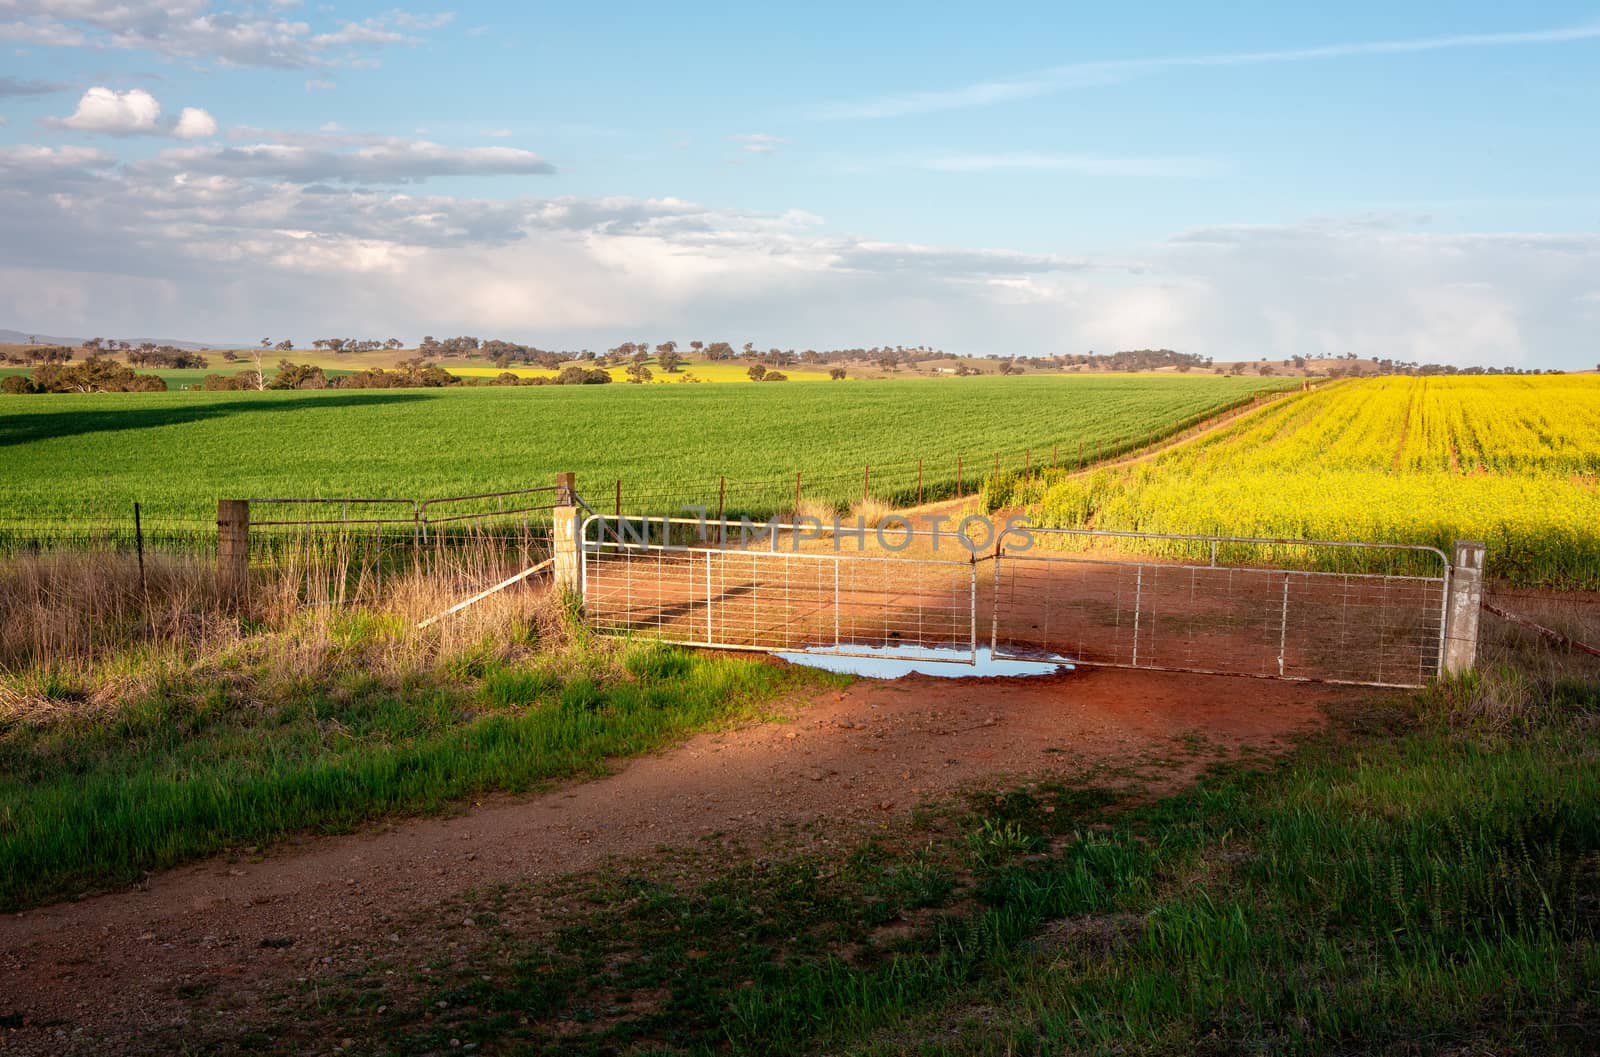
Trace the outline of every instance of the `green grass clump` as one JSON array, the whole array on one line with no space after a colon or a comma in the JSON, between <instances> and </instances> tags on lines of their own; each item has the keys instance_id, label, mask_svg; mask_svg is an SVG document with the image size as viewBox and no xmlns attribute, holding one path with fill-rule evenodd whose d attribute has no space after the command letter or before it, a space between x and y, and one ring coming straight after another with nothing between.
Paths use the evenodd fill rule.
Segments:
<instances>
[{"instance_id":1,"label":"green grass clump","mask_svg":"<svg viewBox=\"0 0 1600 1057\"><path fill-rule=\"evenodd\" d=\"M621 669L602 653L571 652L558 672L547 655L523 664L496 665L475 684L451 674L403 679L396 685L345 671L330 687L314 679L166 686L103 715L62 722L17 723L0 732L0 906L9 909L137 879L141 874L232 848L264 844L296 833L344 831L380 816L435 811L463 798L491 790L522 792L561 778L602 772L610 758L639 754L707 725L744 717L801 675L751 659L698 656L654 645L630 647ZM380 633L353 617L335 622L336 637L361 639Z\"/></svg>"}]
</instances>

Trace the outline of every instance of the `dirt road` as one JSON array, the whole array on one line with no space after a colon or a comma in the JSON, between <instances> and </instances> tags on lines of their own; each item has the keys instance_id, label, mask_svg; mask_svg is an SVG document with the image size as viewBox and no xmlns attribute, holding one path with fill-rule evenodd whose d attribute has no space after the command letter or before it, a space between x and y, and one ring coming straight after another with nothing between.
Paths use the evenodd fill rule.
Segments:
<instances>
[{"instance_id":1,"label":"dirt road","mask_svg":"<svg viewBox=\"0 0 1600 1057\"><path fill-rule=\"evenodd\" d=\"M558 877L611 857L644 854L661 845L686 845L716 831L754 837L787 825L830 819L841 837L863 833L923 801L994 776L1077 772L1098 762L1131 762L1173 754L1174 739L1200 737L1222 750L1272 750L1321 721L1321 705L1347 690L1248 679L1109 670L1088 670L1035 679L865 681L800 706L793 720L698 736L669 751L618 765L615 774L525 799L484 802L456 817L403 821L352 836L310 839L258 855L214 860L152 877L142 888L0 917L0 1053L138 1052L154 1032L169 1038L200 1010L249 1009L255 997L296 978L314 975L404 941L391 922L494 882ZM1208 760L1195 757L1170 771L1172 781L1183 781Z\"/></svg>"}]
</instances>

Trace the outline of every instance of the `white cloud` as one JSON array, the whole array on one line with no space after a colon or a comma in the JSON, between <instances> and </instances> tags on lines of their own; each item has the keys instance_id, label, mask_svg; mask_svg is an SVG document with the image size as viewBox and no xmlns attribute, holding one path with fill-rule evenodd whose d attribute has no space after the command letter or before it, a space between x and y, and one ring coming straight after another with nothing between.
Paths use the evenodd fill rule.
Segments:
<instances>
[{"instance_id":1,"label":"white cloud","mask_svg":"<svg viewBox=\"0 0 1600 1057\"><path fill-rule=\"evenodd\" d=\"M173 130L173 136L182 139L202 139L214 136L219 132L217 123L210 113L203 109L185 106Z\"/></svg>"},{"instance_id":2,"label":"white cloud","mask_svg":"<svg viewBox=\"0 0 1600 1057\"><path fill-rule=\"evenodd\" d=\"M1448 50L1550 45L1600 39L1600 20L1570 26L1528 31L1454 35L1285 49L1071 63L1010 78L977 82L955 88L902 93L863 101L832 104L817 109L815 116L826 119L878 119L946 111L1046 96L1079 87L1112 84L1181 69L1220 68L1321 61L1364 56L1412 54Z\"/></svg>"},{"instance_id":3,"label":"white cloud","mask_svg":"<svg viewBox=\"0 0 1600 1057\"><path fill-rule=\"evenodd\" d=\"M161 104L153 95L142 89L131 89L121 93L103 86L94 86L87 90L80 99L73 114L64 118L45 118L44 123L50 126L81 132L119 136L142 135L169 135L182 139L200 139L215 135L218 130L217 122L207 110L193 107L184 107L175 121L161 121Z\"/></svg>"},{"instance_id":4,"label":"white cloud","mask_svg":"<svg viewBox=\"0 0 1600 1057\"><path fill-rule=\"evenodd\" d=\"M0 39L49 46L80 46L147 51L168 57L212 60L224 65L294 68L361 63L360 53L420 42L416 33L438 28L451 20L449 13L420 15L398 10L318 31L310 22L288 15L291 4L274 3L279 12L266 12L253 3L232 7L215 6L208 0L3 0L0 11L14 20L0 23Z\"/></svg>"},{"instance_id":5,"label":"white cloud","mask_svg":"<svg viewBox=\"0 0 1600 1057\"><path fill-rule=\"evenodd\" d=\"M63 119L55 119L50 123L76 131L116 135L147 134L156 132L161 109L159 102L148 92L141 89L132 89L120 93L106 87L96 86L88 89L80 99L73 114Z\"/></svg>"},{"instance_id":6,"label":"white cloud","mask_svg":"<svg viewBox=\"0 0 1600 1057\"><path fill-rule=\"evenodd\" d=\"M82 177L94 171L107 169L115 165L115 159L99 150L75 146L49 147L28 145L0 146L0 184L9 184L33 177Z\"/></svg>"}]
</instances>

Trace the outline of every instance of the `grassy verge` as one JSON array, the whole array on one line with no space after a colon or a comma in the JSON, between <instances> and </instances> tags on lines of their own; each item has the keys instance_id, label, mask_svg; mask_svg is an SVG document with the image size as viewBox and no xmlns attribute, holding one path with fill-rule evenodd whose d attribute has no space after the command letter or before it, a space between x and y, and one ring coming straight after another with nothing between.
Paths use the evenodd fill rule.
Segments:
<instances>
[{"instance_id":1,"label":"grassy verge","mask_svg":"<svg viewBox=\"0 0 1600 1057\"><path fill-rule=\"evenodd\" d=\"M749 717L798 680L816 677L751 660L705 657L645 644L624 645L589 639L557 618L542 628L528 614L491 621L488 631L456 642L418 641L393 614L359 610L297 617L283 631L239 637L200 656L122 658L138 677L114 686L115 704L95 704L94 669L62 667L11 676L0 689L23 687L27 703L0 709L0 909L10 909L135 880L145 873L234 847L261 845L296 833L340 831L381 816L432 811L479 792L528 790L551 780L603 771L609 758L639 754L708 725Z\"/></svg>"},{"instance_id":2,"label":"grassy verge","mask_svg":"<svg viewBox=\"0 0 1600 1057\"><path fill-rule=\"evenodd\" d=\"M1600 699L1596 684L1561 683L1510 729L1456 722L1450 694L1365 707L1271 766L1220 769L1186 792L1154 800L1094 779L989 791L931 811L903 830L840 850L768 851L713 847L581 875L557 890L508 886L410 924L414 934L445 931L421 962L379 961L307 985L277 1011L320 1037L349 1037L361 1052L674 1053L1051 1054L1296 1052L1589 1052L1600 1018ZM272 1049L265 1035L243 1039L245 1049Z\"/></svg>"}]
</instances>

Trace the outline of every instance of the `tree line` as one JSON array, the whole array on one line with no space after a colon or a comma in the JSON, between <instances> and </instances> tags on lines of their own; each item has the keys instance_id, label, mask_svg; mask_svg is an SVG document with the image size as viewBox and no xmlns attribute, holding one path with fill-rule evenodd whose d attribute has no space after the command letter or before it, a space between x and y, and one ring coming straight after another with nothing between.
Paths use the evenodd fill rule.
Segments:
<instances>
[{"instance_id":1,"label":"tree line","mask_svg":"<svg viewBox=\"0 0 1600 1057\"><path fill-rule=\"evenodd\" d=\"M57 393L141 392L160 392L168 390L167 382L158 375L137 373L129 366L103 356L92 355L77 363L47 362L33 370L30 376L12 375L0 380L0 392L11 395Z\"/></svg>"}]
</instances>

